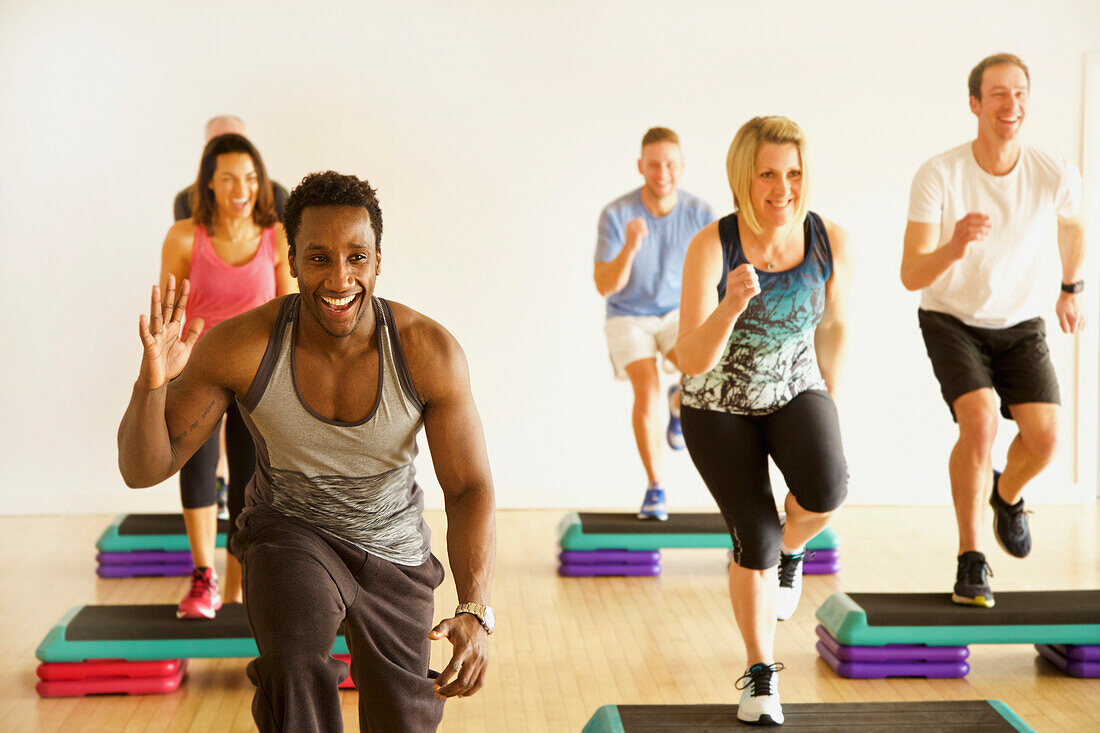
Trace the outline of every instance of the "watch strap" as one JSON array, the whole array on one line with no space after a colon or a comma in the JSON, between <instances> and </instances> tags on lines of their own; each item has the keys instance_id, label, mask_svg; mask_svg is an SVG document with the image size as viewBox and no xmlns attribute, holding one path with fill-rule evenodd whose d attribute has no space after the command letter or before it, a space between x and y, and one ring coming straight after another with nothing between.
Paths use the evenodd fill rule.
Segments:
<instances>
[{"instance_id":1,"label":"watch strap","mask_svg":"<svg viewBox=\"0 0 1100 733\"><path fill-rule=\"evenodd\" d=\"M1061 283L1061 290L1066 293L1073 294L1082 292L1084 288L1084 280L1079 280L1072 283Z\"/></svg>"}]
</instances>

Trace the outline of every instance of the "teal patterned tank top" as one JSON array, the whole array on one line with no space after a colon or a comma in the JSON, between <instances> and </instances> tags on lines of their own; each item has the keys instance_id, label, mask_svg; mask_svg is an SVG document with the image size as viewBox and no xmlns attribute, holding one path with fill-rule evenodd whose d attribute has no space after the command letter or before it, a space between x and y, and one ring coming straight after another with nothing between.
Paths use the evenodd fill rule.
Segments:
<instances>
[{"instance_id":1,"label":"teal patterned tank top","mask_svg":"<svg viewBox=\"0 0 1100 733\"><path fill-rule=\"evenodd\" d=\"M809 212L804 222L805 252L802 262L793 268L780 272L757 271L761 292L750 301L736 324L718 364L708 372L694 377L685 376L682 381L682 404L695 408L747 415L762 415L777 411L803 391L826 388L818 366L814 345L814 332L823 315L825 302L825 285L833 271L832 253L823 222L817 214ZM726 273L747 262L740 243L736 214L731 214L718 221L724 264L722 276L717 284L719 300L725 296Z\"/></svg>"}]
</instances>

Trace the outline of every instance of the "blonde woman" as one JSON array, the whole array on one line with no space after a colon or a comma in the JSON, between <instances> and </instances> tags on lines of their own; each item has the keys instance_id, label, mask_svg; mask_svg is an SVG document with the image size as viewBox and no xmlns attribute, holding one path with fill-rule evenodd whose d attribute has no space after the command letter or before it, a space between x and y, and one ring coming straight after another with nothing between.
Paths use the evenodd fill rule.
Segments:
<instances>
[{"instance_id":1,"label":"blonde woman","mask_svg":"<svg viewBox=\"0 0 1100 733\"><path fill-rule=\"evenodd\" d=\"M783 668L772 653L777 622L793 614L801 591L801 565L805 543L823 529L846 496L848 476L833 399L844 336L844 298L848 271L845 230L807 210L810 177L804 132L793 122L781 117L756 117L740 128L729 150L726 166L736 211L706 227L692 240L684 264L679 337L675 348L683 371L681 416L686 447L730 528L734 550L728 581L734 614L746 647L747 669L736 685L743 690L737 718L750 723L781 724L783 720L776 675ZM769 455L783 473L788 489L784 502L786 521L781 523L768 477Z\"/></svg>"}]
</instances>

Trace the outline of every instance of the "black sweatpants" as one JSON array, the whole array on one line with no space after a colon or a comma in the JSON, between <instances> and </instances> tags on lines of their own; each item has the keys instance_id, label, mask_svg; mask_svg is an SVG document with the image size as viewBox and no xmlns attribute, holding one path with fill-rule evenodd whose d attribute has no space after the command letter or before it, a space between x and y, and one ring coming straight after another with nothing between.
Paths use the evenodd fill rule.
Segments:
<instances>
[{"instance_id":1,"label":"black sweatpants","mask_svg":"<svg viewBox=\"0 0 1100 733\"><path fill-rule=\"evenodd\" d=\"M232 548L242 560L245 609L261 655L247 666L248 676L257 686L252 706L253 717L260 731L342 731L338 685L345 677L345 665L330 654L341 623L351 655L351 675L358 691L360 730L379 733L435 731L443 714L443 701L435 697L428 669L435 589L445 577L441 563L432 555L421 566L401 566L380 558L266 507L251 507L244 517Z\"/></svg>"},{"instance_id":2,"label":"black sweatpants","mask_svg":"<svg viewBox=\"0 0 1100 733\"><path fill-rule=\"evenodd\" d=\"M776 412L761 416L748 416L682 406L681 413L683 434L690 456L717 503L733 539L734 561L743 568L762 570L778 565L782 534L768 470L769 454L782 473L789 489L801 507L811 512L826 513L840 507L847 493L848 473L841 442L836 407L827 391L810 390L801 393Z\"/></svg>"},{"instance_id":3,"label":"black sweatpants","mask_svg":"<svg viewBox=\"0 0 1100 733\"><path fill-rule=\"evenodd\" d=\"M227 462L229 467L228 487L229 537L234 533L236 521L244 505L245 488L251 479L255 466L255 450L252 438L242 418L236 401L232 401L225 412ZM181 503L184 508L194 509L212 506L217 502L216 474L220 453L219 427L184 465L179 472Z\"/></svg>"}]
</instances>

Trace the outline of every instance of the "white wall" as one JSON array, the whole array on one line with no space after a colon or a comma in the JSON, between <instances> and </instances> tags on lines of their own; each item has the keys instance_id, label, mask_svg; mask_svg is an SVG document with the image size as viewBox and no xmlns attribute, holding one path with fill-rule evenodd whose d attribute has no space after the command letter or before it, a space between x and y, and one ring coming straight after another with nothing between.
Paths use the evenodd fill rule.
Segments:
<instances>
[{"instance_id":1,"label":"white wall","mask_svg":"<svg viewBox=\"0 0 1100 733\"><path fill-rule=\"evenodd\" d=\"M1032 68L1033 97L1025 132L1032 142L1080 161L1084 53L1100 47L1100 5L1090 0L989 2L687 2L673 12L667 3L636 2L184 3L10 1L0 4L0 345L0 511L13 513L169 510L176 506L174 483L146 492L125 491L117 472L114 434L138 365L136 322L156 273L172 197L195 173L204 119L223 111L241 114L275 178L292 187L305 173L329 167L365 176L379 188L385 219L381 295L408 303L443 322L465 345L486 430L501 507L633 506L644 485L628 424L630 390L610 377L601 326L603 305L590 280L597 214L604 203L640 183L634 167L640 135L652 124L668 125L682 134L688 165L683 185L725 211L730 207L722 163L732 134L750 115L790 115L807 129L815 155L813 208L849 228L857 266L851 302L850 347L840 401L854 503L943 503L948 497L945 460L953 432L923 351L915 316L917 296L901 289L897 274L910 178L922 161L973 136L975 123L967 108L965 74L982 55L1006 49L1020 54ZM685 455L666 455L667 479L677 505L706 505L710 500ZM1047 474L1033 500L1083 500L1096 495L1092 486L1074 486L1068 457ZM1073 354L1068 337L1051 336L1066 395L1072 398ZM419 463L431 506L441 504L426 452ZM1051 305L1058 274L1052 241Z\"/></svg>"}]
</instances>

